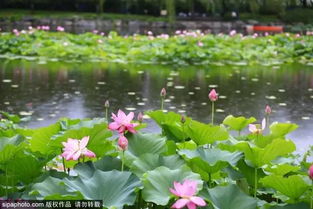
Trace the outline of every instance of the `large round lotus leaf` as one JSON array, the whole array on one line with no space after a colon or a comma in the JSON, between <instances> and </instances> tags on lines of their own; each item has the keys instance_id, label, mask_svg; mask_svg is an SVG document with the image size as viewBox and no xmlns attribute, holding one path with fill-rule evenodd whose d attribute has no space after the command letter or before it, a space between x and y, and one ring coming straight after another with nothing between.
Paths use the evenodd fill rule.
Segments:
<instances>
[{"instance_id":1,"label":"large round lotus leaf","mask_svg":"<svg viewBox=\"0 0 313 209\"><path fill-rule=\"evenodd\" d=\"M257 201L256 199L249 196L242 191L240 189L238 186L231 184L230 185L224 186L218 186L214 188L210 189L201 192L200 195L211 201L213 205L214 205L216 209L256 209L257 207Z\"/></svg>"},{"instance_id":2,"label":"large round lotus leaf","mask_svg":"<svg viewBox=\"0 0 313 209\"><path fill-rule=\"evenodd\" d=\"M142 192L143 199L148 202L152 202L158 205L167 205L171 197L171 192L170 194L169 188L173 188L174 181L181 182L186 179L193 180L197 181L198 185L198 189L201 190L203 183L199 175L192 172L189 168L184 166L178 169L172 170L166 167L161 166L154 170L150 171L143 175L143 182L144 188Z\"/></svg>"}]
</instances>

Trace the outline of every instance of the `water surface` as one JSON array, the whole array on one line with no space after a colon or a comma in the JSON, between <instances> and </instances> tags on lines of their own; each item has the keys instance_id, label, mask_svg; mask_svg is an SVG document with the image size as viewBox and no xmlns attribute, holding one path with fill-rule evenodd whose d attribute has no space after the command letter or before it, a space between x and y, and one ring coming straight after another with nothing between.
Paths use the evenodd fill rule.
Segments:
<instances>
[{"instance_id":1,"label":"water surface","mask_svg":"<svg viewBox=\"0 0 313 209\"><path fill-rule=\"evenodd\" d=\"M26 116L31 114L31 120L26 124L31 127L38 127L50 124L56 121L61 117L79 118L90 117L102 117L104 113L104 102L108 99L111 105L111 111L115 111L120 108L136 112L158 109L160 105L160 91L164 86L167 90L167 94L165 106L167 110L174 111L204 122L210 122L210 103L208 99L208 93L211 88L217 88L220 98L216 104L216 121L221 122L229 113L237 116L242 115L247 117L254 116L260 121L264 116L264 108L266 104L270 105L274 111L271 117L271 121L292 122L299 124L299 129L288 136L297 143L299 152L312 144L313 128L312 124L313 114L312 104L313 100L313 67L300 65L272 66L259 66L255 67L241 66L197 66L189 67L124 64L90 63L69 63L7 60L0 60L0 109ZM149 121L149 130L158 131L157 126Z\"/></svg>"}]
</instances>

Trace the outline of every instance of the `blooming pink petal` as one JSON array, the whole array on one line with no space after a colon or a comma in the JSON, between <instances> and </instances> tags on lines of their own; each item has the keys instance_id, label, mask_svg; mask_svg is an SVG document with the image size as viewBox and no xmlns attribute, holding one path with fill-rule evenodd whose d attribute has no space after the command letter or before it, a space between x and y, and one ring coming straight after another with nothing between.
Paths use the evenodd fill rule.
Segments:
<instances>
[{"instance_id":1,"label":"blooming pink petal","mask_svg":"<svg viewBox=\"0 0 313 209\"><path fill-rule=\"evenodd\" d=\"M83 153L83 154L88 157L92 158L96 157L95 153L89 150L88 150Z\"/></svg>"},{"instance_id":2,"label":"blooming pink petal","mask_svg":"<svg viewBox=\"0 0 313 209\"><path fill-rule=\"evenodd\" d=\"M121 110L118 110L118 112L117 117L123 120L127 117L125 113Z\"/></svg>"},{"instance_id":3,"label":"blooming pink petal","mask_svg":"<svg viewBox=\"0 0 313 209\"><path fill-rule=\"evenodd\" d=\"M77 152L76 151L72 157L73 160L78 160L81 155L81 153L82 152L78 151Z\"/></svg>"},{"instance_id":4,"label":"blooming pink petal","mask_svg":"<svg viewBox=\"0 0 313 209\"><path fill-rule=\"evenodd\" d=\"M313 179L313 165L311 165L308 171L308 174L311 179Z\"/></svg>"},{"instance_id":5,"label":"blooming pink petal","mask_svg":"<svg viewBox=\"0 0 313 209\"><path fill-rule=\"evenodd\" d=\"M79 145L80 145L80 149L82 149L86 147L89 141L89 136L85 136L87 137L83 137L80 142Z\"/></svg>"},{"instance_id":6,"label":"blooming pink petal","mask_svg":"<svg viewBox=\"0 0 313 209\"><path fill-rule=\"evenodd\" d=\"M266 126L266 122L265 117L262 121L262 130L264 130Z\"/></svg>"},{"instance_id":7,"label":"blooming pink petal","mask_svg":"<svg viewBox=\"0 0 313 209\"><path fill-rule=\"evenodd\" d=\"M117 129L121 126L116 122L113 122L109 124L109 129L112 130L119 130Z\"/></svg>"},{"instance_id":8,"label":"blooming pink petal","mask_svg":"<svg viewBox=\"0 0 313 209\"><path fill-rule=\"evenodd\" d=\"M196 181L186 180L183 183L184 190L183 193L184 191L184 196L188 196L188 197L192 196L196 194L197 187L197 183Z\"/></svg>"},{"instance_id":9,"label":"blooming pink petal","mask_svg":"<svg viewBox=\"0 0 313 209\"><path fill-rule=\"evenodd\" d=\"M249 124L249 131L253 133L257 131L257 129L255 125L253 124Z\"/></svg>"},{"instance_id":10,"label":"blooming pink petal","mask_svg":"<svg viewBox=\"0 0 313 209\"><path fill-rule=\"evenodd\" d=\"M176 201L171 207L172 208L180 209L186 206L186 204L190 202L188 199L180 199Z\"/></svg>"},{"instance_id":11,"label":"blooming pink petal","mask_svg":"<svg viewBox=\"0 0 313 209\"><path fill-rule=\"evenodd\" d=\"M192 202L191 201L187 203L187 208L190 209L196 209L196 205Z\"/></svg>"},{"instance_id":12,"label":"blooming pink petal","mask_svg":"<svg viewBox=\"0 0 313 209\"><path fill-rule=\"evenodd\" d=\"M179 197L181 197L185 194L183 192L184 190L183 185L178 182L174 182L174 188L178 194Z\"/></svg>"},{"instance_id":13,"label":"blooming pink petal","mask_svg":"<svg viewBox=\"0 0 313 209\"><path fill-rule=\"evenodd\" d=\"M130 112L126 117L124 122L127 123L129 123L133 120L134 116L134 112Z\"/></svg>"},{"instance_id":14,"label":"blooming pink petal","mask_svg":"<svg viewBox=\"0 0 313 209\"><path fill-rule=\"evenodd\" d=\"M206 202L200 197L196 196L194 196L189 199L195 204L199 206L206 206Z\"/></svg>"},{"instance_id":15,"label":"blooming pink petal","mask_svg":"<svg viewBox=\"0 0 313 209\"><path fill-rule=\"evenodd\" d=\"M174 189L171 188L169 189L171 193L177 196L180 196L179 192L178 194L177 191Z\"/></svg>"}]
</instances>

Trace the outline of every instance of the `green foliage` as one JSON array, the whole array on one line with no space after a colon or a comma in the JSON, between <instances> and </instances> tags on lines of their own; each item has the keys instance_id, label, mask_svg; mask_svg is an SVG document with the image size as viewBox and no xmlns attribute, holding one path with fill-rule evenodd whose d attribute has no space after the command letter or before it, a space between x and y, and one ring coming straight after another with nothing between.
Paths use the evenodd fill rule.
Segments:
<instances>
[{"instance_id":1,"label":"green foliage","mask_svg":"<svg viewBox=\"0 0 313 209\"><path fill-rule=\"evenodd\" d=\"M0 197L9 198L74 200L81 199L102 199L105 208L133 208L170 207L178 198L168 190L174 187L174 181L182 183L187 179L197 181L197 191L194 195L205 199L209 208L229 209L236 208L250 209L257 208L306 208L311 197L311 183L306 171L311 163L307 162L313 154L311 150L306 153L302 160L292 153L296 148L292 141L285 139L287 134L296 129L298 125L285 123L274 123L261 135L250 134L238 136L231 136L231 130L241 131L250 123L254 122L255 118L248 118L228 116L221 125L205 124L187 117L185 122L181 123L181 115L170 112L155 111L147 113L162 129L162 133L144 133L139 130L136 134L127 133L128 147L124 152L117 147L116 137L109 129L104 119L72 119L64 118L49 126L37 129L22 128L8 119L2 120L8 122L4 129L0 131ZM63 166L61 154L63 147L62 143L71 138L80 139L86 136L91 137L86 147L96 154L97 158L92 158L87 163L85 158L65 162L65 172ZM251 197L254 192L256 198Z\"/></svg>"},{"instance_id":2,"label":"green foliage","mask_svg":"<svg viewBox=\"0 0 313 209\"><path fill-rule=\"evenodd\" d=\"M80 34L73 34L62 32L48 32L36 30L30 34L27 32L18 36L10 33L2 33L0 41L0 54L4 57L12 58L16 57L21 58L37 58L43 60L92 61L104 61L128 63L136 63L141 62L154 64L157 63L162 64L169 63L181 65L194 64L204 65L211 64L236 64L253 65L257 64L272 65L279 63L301 62L305 63L309 63L313 61L313 57L311 53L313 38L312 36L305 36L297 37L294 35L278 34L270 36L253 38L252 36L247 36L243 38L238 35L235 36L207 34L203 36L196 32L192 35L176 36L157 36L152 39L144 35L140 35L124 37L111 32L108 36L102 36L90 33ZM204 46L197 45L200 41Z\"/></svg>"}]
</instances>

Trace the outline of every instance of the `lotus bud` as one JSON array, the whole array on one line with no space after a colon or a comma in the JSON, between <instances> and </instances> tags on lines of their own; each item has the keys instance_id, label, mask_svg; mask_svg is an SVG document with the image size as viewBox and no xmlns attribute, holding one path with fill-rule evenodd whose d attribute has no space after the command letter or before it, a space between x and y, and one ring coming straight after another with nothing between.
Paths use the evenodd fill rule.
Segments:
<instances>
[{"instance_id":1,"label":"lotus bud","mask_svg":"<svg viewBox=\"0 0 313 209\"><path fill-rule=\"evenodd\" d=\"M118 145L124 152L126 150L128 146L128 142L127 138L123 135L120 135L118 141Z\"/></svg>"},{"instance_id":2,"label":"lotus bud","mask_svg":"<svg viewBox=\"0 0 313 209\"><path fill-rule=\"evenodd\" d=\"M143 120L143 115L140 111L137 117L137 120L141 123Z\"/></svg>"},{"instance_id":3,"label":"lotus bud","mask_svg":"<svg viewBox=\"0 0 313 209\"><path fill-rule=\"evenodd\" d=\"M218 97L217 93L216 93L215 89L212 89L209 94L208 96L211 101L213 102L217 101Z\"/></svg>"},{"instance_id":4,"label":"lotus bud","mask_svg":"<svg viewBox=\"0 0 313 209\"><path fill-rule=\"evenodd\" d=\"M271 107L268 105L266 105L265 112L267 115L270 115L272 111Z\"/></svg>"},{"instance_id":5,"label":"lotus bud","mask_svg":"<svg viewBox=\"0 0 313 209\"><path fill-rule=\"evenodd\" d=\"M186 119L184 115L182 115L181 118L181 123L183 123L183 125L186 121Z\"/></svg>"},{"instance_id":6,"label":"lotus bud","mask_svg":"<svg viewBox=\"0 0 313 209\"><path fill-rule=\"evenodd\" d=\"M308 174L311 179L313 179L313 165L311 165L308 171Z\"/></svg>"},{"instance_id":7,"label":"lotus bud","mask_svg":"<svg viewBox=\"0 0 313 209\"><path fill-rule=\"evenodd\" d=\"M106 100L104 106L106 107L104 108L109 108L110 104L109 105L109 100Z\"/></svg>"},{"instance_id":8,"label":"lotus bud","mask_svg":"<svg viewBox=\"0 0 313 209\"><path fill-rule=\"evenodd\" d=\"M163 97L167 96L166 95L166 89L164 88L163 87L160 93L160 96Z\"/></svg>"}]
</instances>

